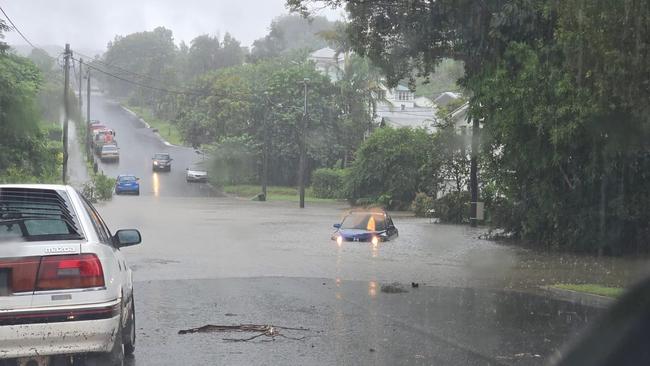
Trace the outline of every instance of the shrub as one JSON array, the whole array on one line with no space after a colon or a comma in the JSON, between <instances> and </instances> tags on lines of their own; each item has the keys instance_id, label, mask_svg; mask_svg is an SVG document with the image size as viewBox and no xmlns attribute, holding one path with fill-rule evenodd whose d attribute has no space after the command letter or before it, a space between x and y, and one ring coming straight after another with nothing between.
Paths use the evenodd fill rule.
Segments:
<instances>
[{"instance_id":1,"label":"shrub","mask_svg":"<svg viewBox=\"0 0 650 366\"><path fill-rule=\"evenodd\" d=\"M347 170L343 169L338 169L322 168L315 170L312 174L312 187L314 196L320 198L345 198L345 189L344 187Z\"/></svg>"},{"instance_id":2,"label":"shrub","mask_svg":"<svg viewBox=\"0 0 650 366\"><path fill-rule=\"evenodd\" d=\"M252 184L257 183L257 165L258 157L256 152L258 149L253 139L249 136L245 134L238 137L229 137L222 139L219 143L215 145L211 155L209 174L210 180L218 186L247 184Z\"/></svg>"},{"instance_id":3,"label":"shrub","mask_svg":"<svg viewBox=\"0 0 650 366\"><path fill-rule=\"evenodd\" d=\"M469 222L469 217L471 197L469 192L465 191L461 192L454 191L438 199L433 202L433 208L435 211L435 216L440 219L441 222L452 223L464 223Z\"/></svg>"},{"instance_id":4,"label":"shrub","mask_svg":"<svg viewBox=\"0 0 650 366\"><path fill-rule=\"evenodd\" d=\"M95 174L90 181L85 183L82 188L82 193L86 198L92 202L111 199L114 189L115 183L115 179L109 177L102 174Z\"/></svg>"},{"instance_id":5,"label":"shrub","mask_svg":"<svg viewBox=\"0 0 650 366\"><path fill-rule=\"evenodd\" d=\"M417 217L423 217L427 216L427 212L433 208L434 201L433 198L424 193L421 192L416 194L416 196L411 205L411 208Z\"/></svg>"}]
</instances>

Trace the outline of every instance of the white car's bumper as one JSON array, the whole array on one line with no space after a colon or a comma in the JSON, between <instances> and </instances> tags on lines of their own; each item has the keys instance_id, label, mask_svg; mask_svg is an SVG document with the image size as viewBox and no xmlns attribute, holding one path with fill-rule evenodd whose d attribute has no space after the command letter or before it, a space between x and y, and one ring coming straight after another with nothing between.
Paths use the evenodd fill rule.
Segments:
<instances>
[{"instance_id":1,"label":"white car's bumper","mask_svg":"<svg viewBox=\"0 0 650 366\"><path fill-rule=\"evenodd\" d=\"M109 317L99 319L28 324L0 325L0 359L85 353L94 352L109 352L113 345L120 323L120 314Z\"/></svg>"},{"instance_id":2,"label":"white car's bumper","mask_svg":"<svg viewBox=\"0 0 650 366\"><path fill-rule=\"evenodd\" d=\"M189 173L187 174L186 175L186 180L189 182L207 182L208 179L207 174L196 173L196 174Z\"/></svg>"}]
</instances>

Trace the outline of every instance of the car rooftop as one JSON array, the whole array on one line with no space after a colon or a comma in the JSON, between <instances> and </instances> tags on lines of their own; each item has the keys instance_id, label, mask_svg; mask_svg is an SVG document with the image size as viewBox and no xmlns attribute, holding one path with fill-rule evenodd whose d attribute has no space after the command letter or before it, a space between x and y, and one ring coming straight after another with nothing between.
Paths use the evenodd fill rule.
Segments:
<instances>
[{"instance_id":1,"label":"car rooftop","mask_svg":"<svg viewBox=\"0 0 650 366\"><path fill-rule=\"evenodd\" d=\"M71 187L71 186L59 184L0 184L0 188L17 188L38 189L61 190L66 190Z\"/></svg>"}]
</instances>

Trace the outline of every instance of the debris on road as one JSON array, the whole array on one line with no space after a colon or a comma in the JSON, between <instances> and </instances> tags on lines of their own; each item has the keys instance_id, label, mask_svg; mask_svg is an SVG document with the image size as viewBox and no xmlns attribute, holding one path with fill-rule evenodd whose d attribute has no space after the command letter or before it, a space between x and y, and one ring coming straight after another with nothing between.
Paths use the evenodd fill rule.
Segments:
<instances>
[{"instance_id":1,"label":"debris on road","mask_svg":"<svg viewBox=\"0 0 650 366\"><path fill-rule=\"evenodd\" d=\"M383 284L380 289L382 293L403 293L408 292L401 283L395 282L394 282L390 284Z\"/></svg>"},{"instance_id":2,"label":"debris on road","mask_svg":"<svg viewBox=\"0 0 650 366\"><path fill-rule=\"evenodd\" d=\"M223 332L259 333L247 338L223 338L224 341L241 342L249 341L263 336L272 338L274 341L276 337L279 337L294 340L302 340L306 338L305 336L301 337L293 337L282 334L279 330L298 331L309 331L309 328L298 327L300 328L269 325L246 324L236 325L215 325L209 324L201 327L182 330L178 330L178 334L202 333Z\"/></svg>"}]
</instances>

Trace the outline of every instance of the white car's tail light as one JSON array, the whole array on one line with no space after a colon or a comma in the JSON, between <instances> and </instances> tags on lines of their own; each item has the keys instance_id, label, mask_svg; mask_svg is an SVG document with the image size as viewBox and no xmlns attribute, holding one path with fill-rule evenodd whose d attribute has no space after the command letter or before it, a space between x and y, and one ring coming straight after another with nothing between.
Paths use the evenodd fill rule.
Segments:
<instances>
[{"instance_id":1,"label":"white car's tail light","mask_svg":"<svg viewBox=\"0 0 650 366\"><path fill-rule=\"evenodd\" d=\"M52 256L42 257L35 289L37 291L81 288L102 287L105 285L102 265L98 258L95 254L82 254L78 255Z\"/></svg>"},{"instance_id":2,"label":"white car's tail light","mask_svg":"<svg viewBox=\"0 0 650 366\"><path fill-rule=\"evenodd\" d=\"M34 290L34 286L41 257L25 257L23 258L17 258L0 260L0 271L5 271L11 275L6 276L10 279L7 284L9 286L8 290L12 293L30 292Z\"/></svg>"}]
</instances>

